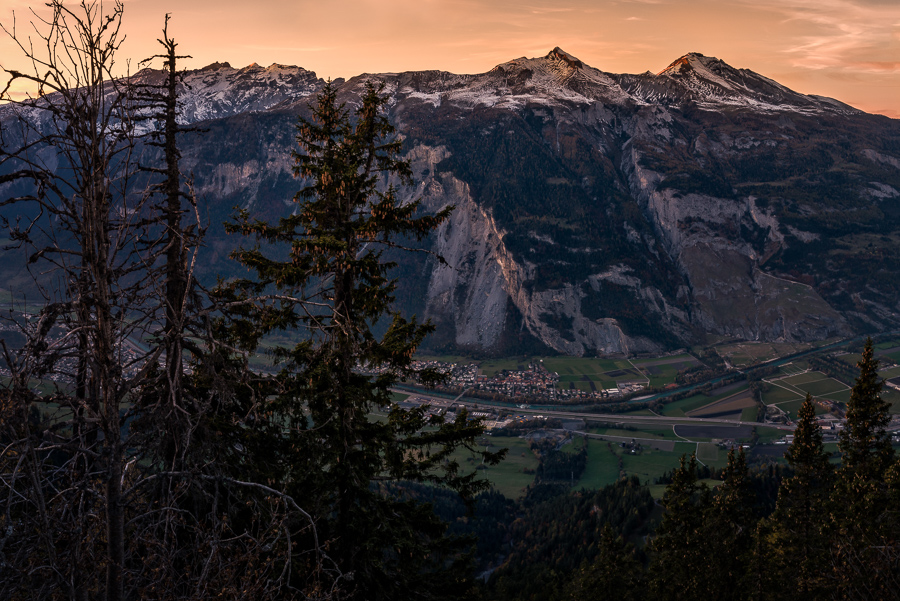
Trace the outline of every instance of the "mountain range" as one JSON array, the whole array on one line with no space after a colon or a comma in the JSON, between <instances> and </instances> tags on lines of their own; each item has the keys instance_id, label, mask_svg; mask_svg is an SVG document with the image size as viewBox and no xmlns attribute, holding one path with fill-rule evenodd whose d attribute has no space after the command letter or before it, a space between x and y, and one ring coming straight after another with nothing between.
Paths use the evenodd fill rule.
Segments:
<instances>
[{"instance_id":1,"label":"mountain range","mask_svg":"<svg viewBox=\"0 0 900 601\"><path fill-rule=\"evenodd\" d=\"M900 313L900 121L865 113L833 99L795 92L766 77L696 53L685 54L658 74L603 73L557 47L542 58L516 58L480 75L460 75L439 71L367 74L336 82L340 99L352 110L367 82L383 82L390 119L402 138L417 183L403 192L405 199L421 198L430 212L452 203L457 209L424 247L445 257L448 266L420 253L392 256L398 263L400 309L430 318L438 327L428 344L435 350L496 354L547 352L580 355L653 352L727 340L804 341L898 328ZM224 62L186 73L181 90L182 120L204 131L183 135L183 171L191 173L210 225L203 257L204 278L227 277L236 269L226 256L239 241L226 236L221 225L237 206L269 220L290 213L300 183L291 174L295 122L326 83L309 70L281 65L235 69ZM162 76L149 69L136 76L146 82Z\"/></svg>"}]
</instances>

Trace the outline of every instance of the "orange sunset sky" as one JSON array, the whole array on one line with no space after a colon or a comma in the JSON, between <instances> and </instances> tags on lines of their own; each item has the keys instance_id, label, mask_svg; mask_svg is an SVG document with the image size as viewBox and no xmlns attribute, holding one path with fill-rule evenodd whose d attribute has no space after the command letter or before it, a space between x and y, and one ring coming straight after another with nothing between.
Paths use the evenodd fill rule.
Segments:
<instances>
[{"instance_id":1,"label":"orange sunset sky","mask_svg":"<svg viewBox=\"0 0 900 601\"><path fill-rule=\"evenodd\" d=\"M484 0L125 0L124 28L128 38L119 57L139 60L157 52L156 40L166 12L172 14L170 31L180 43L179 50L194 57L182 65L193 69L219 60L240 68L251 63L299 65L327 78L348 77L362 73L436 69L460 73L480 73L512 58L542 56L557 45L594 67L614 73L658 72L679 56L694 51L719 58L736 67L751 69L800 92L830 96L867 111L900 118L900 0L636 0L624 1L572 0L517 2ZM38 0L0 0L0 23L10 27L14 10L20 35L33 17L28 9L43 6ZM19 51L4 38L0 43L0 66L22 69Z\"/></svg>"}]
</instances>

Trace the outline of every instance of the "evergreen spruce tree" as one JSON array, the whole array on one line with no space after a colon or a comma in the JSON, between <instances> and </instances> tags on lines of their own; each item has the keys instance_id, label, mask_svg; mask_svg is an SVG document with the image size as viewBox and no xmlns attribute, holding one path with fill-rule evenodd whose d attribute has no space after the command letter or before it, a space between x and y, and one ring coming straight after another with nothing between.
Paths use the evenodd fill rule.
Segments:
<instances>
[{"instance_id":1,"label":"evergreen spruce tree","mask_svg":"<svg viewBox=\"0 0 900 601\"><path fill-rule=\"evenodd\" d=\"M891 514L889 486L886 480L894 455L886 428L890 420L889 405L879 397L883 384L877 373L878 362L874 357L872 341L867 339L858 367L860 371L847 406L846 423L840 437L839 448L842 454L842 463L839 469L832 510L834 585L839 595L849 598L872 599L898 598L900 587L896 586L898 570L895 553L890 552L898 544L892 537L889 518Z\"/></svg>"},{"instance_id":2,"label":"evergreen spruce tree","mask_svg":"<svg viewBox=\"0 0 900 601\"><path fill-rule=\"evenodd\" d=\"M778 585L769 591L775 598L796 599L819 599L826 594L824 572L829 560L829 539L826 516L835 472L829 461L829 454L824 450L822 432L815 419L815 405L808 393L799 413L793 441L785 456L795 474L783 482L779 490L776 510L769 520L770 532L767 537L773 566L778 573Z\"/></svg>"},{"instance_id":3,"label":"evergreen spruce tree","mask_svg":"<svg viewBox=\"0 0 900 601\"><path fill-rule=\"evenodd\" d=\"M597 556L592 563L584 562L576 574L569 591L569 598L575 601L600 601L606 599L615 599L619 601L637 601L645 597L643 567L634 554L634 549L612 530L609 523L605 523L601 531Z\"/></svg>"},{"instance_id":4,"label":"evergreen spruce tree","mask_svg":"<svg viewBox=\"0 0 900 601\"><path fill-rule=\"evenodd\" d=\"M710 598L709 576L708 572L710 545L704 526L711 501L710 491L706 485L698 482L696 457L692 455L689 460L684 455L668 486L662 503L666 511L654 538L651 543L650 590L652 598L666 600L687 600Z\"/></svg>"},{"instance_id":5,"label":"evergreen spruce tree","mask_svg":"<svg viewBox=\"0 0 900 601\"><path fill-rule=\"evenodd\" d=\"M409 375L414 352L432 326L405 319L391 309L395 284L382 249L402 246L405 238L424 238L447 217L452 206L433 216L419 216L419 202L402 203L390 181L410 182L410 165L398 158L402 146L383 112L387 99L369 83L354 115L337 101L337 89L328 82L312 108L312 118L299 120L294 173L304 185L295 198L296 212L272 224L251 219L245 210L229 228L275 247L241 249L233 256L255 274L255 278L233 282L219 291L223 306L233 307L231 329L235 341L252 350L264 334L301 329L303 339L295 345L277 347L272 354L280 369L274 393L264 395L265 411L255 411L283 432L262 447L271 477L282 482L294 498L304 499L341 574L335 585L339 597L357 599L437 598L459 594L467 573L454 568L458 553L431 509L404 496L404 481L431 482L470 495L487 486L473 474L462 474L451 454L459 445L471 447L483 428L461 411L450 423L429 415L424 408L404 410L393 404L390 388L401 375ZM385 334L377 336L372 327L388 317ZM369 414L376 410L389 416L380 422ZM499 456L485 454L488 465L499 460ZM436 373L418 374L433 381Z\"/></svg>"},{"instance_id":6,"label":"evergreen spruce tree","mask_svg":"<svg viewBox=\"0 0 900 601\"><path fill-rule=\"evenodd\" d=\"M722 484L716 488L714 498L704 525L710 551L709 558L708 585L713 599L744 599L749 591L740 585L747 575L747 567L753 551L752 541L757 522L753 513L754 495L749 483L749 475L746 464L746 460L742 447L736 454L733 448L729 451Z\"/></svg>"},{"instance_id":7,"label":"evergreen spruce tree","mask_svg":"<svg viewBox=\"0 0 900 601\"><path fill-rule=\"evenodd\" d=\"M859 365L860 373L851 391L851 397L847 405L845 429L841 432L839 446L842 456L841 477L847 482L857 478L865 480L882 480L885 471L893 459L893 451L886 428L890 421L890 404L883 401L880 395L884 383L877 374L879 362L875 359L871 339L867 339Z\"/></svg>"}]
</instances>

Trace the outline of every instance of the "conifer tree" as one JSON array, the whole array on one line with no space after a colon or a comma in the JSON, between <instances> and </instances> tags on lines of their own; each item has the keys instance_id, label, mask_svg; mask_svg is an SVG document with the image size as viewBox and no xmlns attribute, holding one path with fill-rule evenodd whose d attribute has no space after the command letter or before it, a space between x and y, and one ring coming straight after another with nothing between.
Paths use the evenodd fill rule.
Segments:
<instances>
[{"instance_id":1,"label":"conifer tree","mask_svg":"<svg viewBox=\"0 0 900 601\"><path fill-rule=\"evenodd\" d=\"M621 601L637 601L644 598L643 568L635 556L633 547L613 531L608 522L601 529L597 558L591 563L585 562L579 569L569 591L570 599L580 601L599 601L605 599L615 599Z\"/></svg>"},{"instance_id":2,"label":"conifer tree","mask_svg":"<svg viewBox=\"0 0 900 601\"><path fill-rule=\"evenodd\" d=\"M792 443L785 456L795 474L781 483L776 509L770 520L768 539L774 565L779 572L780 584L771 591L777 598L804 599L818 599L825 594L823 572L828 560L830 540L827 531L827 510L834 478L834 471L823 445L822 432L815 419L815 406L809 393L798 413L798 422ZM784 587L785 579L790 585Z\"/></svg>"},{"instance_id":3,"label":"conifer tree","mask_svg":"<svg viewBox=\"0 0 900 601\"><path fill-rule=\"evenodd\" d=\"M450 453L461 445L471 447L483 428L462 412L448 423L421 408L404 410L393 404L390 389L400 375L411 373L412 354L432 327L391 311L395 283L388 274L393 265L383 257L383 248L402 247L404 238L424 238L447 217L452 206L433 216L418 215L419 202L402 202L391 182L410 183L410 166L398 157L401 147L383 110L387 101L380 88L368 83L354 114L337 100L337 88L328 82L312 108L312 119L299 119L294 174L305 184L295 197L296 211L274 224L253 220L245 210L228 229L277 247L241 249L233 257L255 273L256 278L233 282L220 290L220 299L233 309L231 333L248 349L255 348L263 334L300 328L303 340L292 346L279 346L272 353L280 372L260 414L283 433L264 444L271 477L283 481L296 498L305 498L342 576L335 586L345 598L385 599L442 597L455 593L466 574L447 569L456 557L431 509L404 498L403 481L432 482L470 495L487 485L472 474L462 474ZM387 317L386 333L378 337L372 327ZM374 409L388 414L387 421L377 421L369 415ZM487 464L500 460L498 455L487 455ZM433 371L418 374L433 381ZM286 259L277 246L288 249Z\"/></svg>"},{"instance_id":4,"label":"conifer tree","mask_svg":"<svg viewBox=\"0 0 900 601\"><path fill-rule=\"evenodd\" d=\"M846 482L857 477L866 480L880 480L893 458L890 436L886 429L890 421L889 404L883 401L880 395L884 383L877 374L879 362L875 358L871 339L867 339L859 365L860 373L851 391L851 397L847 405L845 428L841 433L839 447L842 454L841 476Z\"/></svg>"},{"instance_id":5,"label":"conifer tree","mask_svg":"<svg viewBox=\"0 0 900 601\"><path fill-rule=\"evenodd\" d=\"M650 587L652 597L658 599L684 600L708 598L709 594L708 568L710 546L704 526L711 498L708 486L698 482L696 457L692 455L689 460L684 455L678 468L674 470L671 483L667 487L663 502L666 512L651 544Z\"/></svg>"},{"instance_id":6,"label":"conifer tree","mask_svg":"<svg viewBox=\"0 0 900 601\"><path fill-rule=\"evenodd\" d=\"M890 523L889 488L885 478L895 457L886 428L890 420L889 405L880 398L883 382L877 374L878 362L874 357L872 339L867 339L858 367L860 371L847 406L846 422L838 444L842 455L832 507L834 585L841 596L868 599L896 598L898 586L896 553L890 552L898 545L892 538Z\"/></svg>"},{"instance_id":7,"label":"conifer tree","mask_svg":"<svg viewBox=\"0 0 900 601\"><path fill-rule=\"evenodd\" d=\"M737 452L732 448L729 452L722 485L718 486L704 526L710 547L708 580L712 597L720 599L735 599L745 597L743 587L734 585L744 579L749 559L752 553L752 536L757 522L753 513L754 496L750 485L745 455L742 448Z\"/></svg>"}]
</instances>

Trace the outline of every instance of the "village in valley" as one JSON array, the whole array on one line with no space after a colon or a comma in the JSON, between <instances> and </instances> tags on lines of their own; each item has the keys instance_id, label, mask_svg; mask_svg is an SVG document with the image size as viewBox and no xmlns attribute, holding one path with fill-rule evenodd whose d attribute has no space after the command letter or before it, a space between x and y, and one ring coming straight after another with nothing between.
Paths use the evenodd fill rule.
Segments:
<instances>
[{"instance_id":1,"label":"village in valley","mask_svg":"<svg viewBox=\"0 0 900 601\"><path fill-rule=\"evenodd\" d=\"M634 475L651 484L676 465L682 454L695 454L699 462L712 468L724 466L729 449L744 448L751 462L782 462L785 449L792 442L797 413L807 393L813 397L826 448L836 452L859 356L856 342L831 343L824 347L739 343L691 352L685 350L660 357L579 358L575 357L529 357L475 360L462 357L422 357L413 363L413 372L428 369L445 375L443 383L425 388L410 377L394 388L395 403L403 409L426 406L426 412L450 419L464 409L469 418L482 420L487 431L481 442L487 449L511 448L512 458L497 467L485 468L485 476L506 493L516 495L534 479L526 460L540 445L553 444L559 449L587 453L588 468L574 486L601 486L625 475ZM900 401L900 341L886 337L875 344L886 385L882 394L890 402ZM900 442L900 415L894 415L889 427L896 442Z\"/></svg>"}]
</instances>

